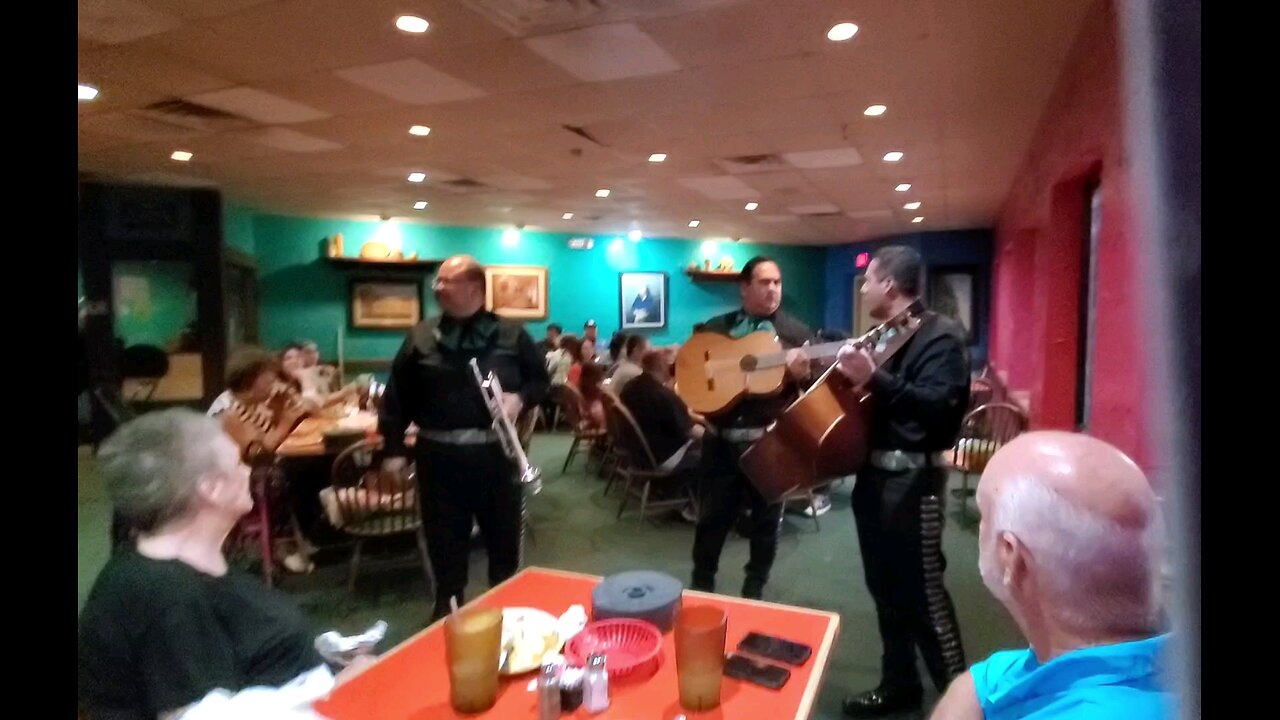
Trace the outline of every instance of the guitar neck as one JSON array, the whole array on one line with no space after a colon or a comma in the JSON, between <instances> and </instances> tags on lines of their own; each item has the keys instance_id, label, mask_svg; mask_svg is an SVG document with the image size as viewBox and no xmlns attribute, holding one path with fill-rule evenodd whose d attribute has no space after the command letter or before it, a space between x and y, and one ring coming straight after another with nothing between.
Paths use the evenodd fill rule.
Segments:
<instances>
[{"instance_id":1,"label":"guitar neck","mask_svg":"<svg viewBox=\"0 0 1280 720\"><path fill-rule=\"evenodd\" d=\"M797 348L810 360L820 360L834 358L842 347L854 341L845 340L815 345L808 345ZM783 352L764 354L757 357L756 367L762 369L781 366L786 364L787 351Z\"/></svg>"}]
</instances>

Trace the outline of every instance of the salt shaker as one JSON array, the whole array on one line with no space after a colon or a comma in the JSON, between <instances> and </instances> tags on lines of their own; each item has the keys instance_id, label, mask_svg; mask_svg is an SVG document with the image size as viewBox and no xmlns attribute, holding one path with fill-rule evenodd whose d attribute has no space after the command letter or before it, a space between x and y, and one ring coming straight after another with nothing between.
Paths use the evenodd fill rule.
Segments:
<instances>
[{"instance_id":1,"label":"salt shaker","mask_svg":"<svg viewBox=\"0 0 1280 720\"><path fill-rule=\"evenodd\" d=\"M608 708L610 703L607 670L605 664L605 657L598 653L594 653L589 656L583 683L584 692L583 705L589 714L594 714L602 712Z\"/></svg>"},{"instance_id":2,"label":"salt shaker","mask_svg":"<svg viewBox=\"0 0 1280 720\"><path fill-rule=\"evenodd\" d=\"M539 720L558 720L561 714L560 665L553 663L547 663L542 666L537 682Z\"/></svg>"}]
</instances>

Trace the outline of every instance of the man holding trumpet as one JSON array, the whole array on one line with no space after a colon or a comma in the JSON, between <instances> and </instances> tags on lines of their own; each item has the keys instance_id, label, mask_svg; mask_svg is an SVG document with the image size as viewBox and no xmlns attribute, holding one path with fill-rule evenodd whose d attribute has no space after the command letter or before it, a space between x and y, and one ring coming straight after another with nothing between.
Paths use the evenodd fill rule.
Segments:
<instances>
[{"instance_id":1,"label":"man holding trumpet","mask_svg":"<svg viewBox=\"0 0 1280 720\"><path fill-rule=\"evenodd\" d=\"M474 359L483 373L493 373L505 391L501 403L513 424L523 409L536 407L547 393L549 378L540 352L522 324L485 310L485 275L483 267L471 256L457 255L443 262L432 287L441 311L413 328L395 357L380 410L379 427L385 442L384 472L401 473L408 459L404 433L410 421L420 428L414 454L423 520L437 586L433 620L449 613L451 597L461 606L467 581L469 540L473 521L479 526L488 553L490 585L511 577L518 568L523 527L522 487L516 478L517 471L506 453L469 363Z\"/></svg>"}]
</instances>

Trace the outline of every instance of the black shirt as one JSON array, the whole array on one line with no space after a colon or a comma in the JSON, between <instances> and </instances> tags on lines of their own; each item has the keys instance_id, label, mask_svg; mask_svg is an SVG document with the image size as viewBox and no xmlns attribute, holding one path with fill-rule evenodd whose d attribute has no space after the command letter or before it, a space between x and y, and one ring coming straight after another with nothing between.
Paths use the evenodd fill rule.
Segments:
<instances>
[{"instance_id":1,"label":"black shirt","mask_svg":"<svg viewBox=\"0 0 1280 720\"><path fill-rule=\"evenodd\" d=\"M481 311L463 321L440 315L429 319L414 327L394 359L380 412L380 428L389 455L404 454L404 433L410 421L425 430L445 430L492 427L492 420L468 362L477 357L482 376L491 371L497 375L504 392L519 393L525 409L540 404L547 392L549 380L545 363L534 342L520 323L499 317L492 312Z\"/></svg>"},{"instance_id":2,"label":"black shirt","mask_svg":"<svg viewBox=\"0 0 1280 720\"><path fill-rule=\"evenodd\" d=\"M875 371L868 384L874 400L870 432L871 449L935 452L953 447L968 404L970 388L970 364L963 328L951 318L926 312L921 326L905 345Z\"/></svg>"},{"instance_id":3,"label":"black shirt","mask_svg":"<svg viewBox=\"0 0 1280 720\"><path fill-rule=\"evenodd\" d=\"M645 372L626 383L618 400L632 413L659 465L669 458L689 440L692 424L687 405L675 392L660 382L650 373Z\"/></svg>"},{"instance_id":4,"label":"black shirt","mask_svg":"<svg viewBox=\"0 0 1280 720\"><path fill-rule=\"evenodd\" d=\"M754 318L740 309L712 318L701 325L700 331L731 335L749 328L754 324L766 322L771 325L783 349L791 349L815 340L814 332L803 323L781 310L766 318ZM800 389L788 374L783 390L778 395L767 397L744 397L728 409L709 418L718 428L741 427L764 427L774 421L799 395Z\"/></svg>"},{"instance_id":5,"label":"black shirt","mask_svg":"<svg viewBox=\"0 0 1280 720\"><path fill-rule=\"evenodd\" d=\"M92 720L154 720L159 715L195 703L217 687L233 691L256 685L279 686L323 663L297 610L258 580L232 571L220 578L207 575L178 560L153 560L123 547L111 557L94 584L79 621L79 688L81 705Z\"/></svg>"}]
</instances>

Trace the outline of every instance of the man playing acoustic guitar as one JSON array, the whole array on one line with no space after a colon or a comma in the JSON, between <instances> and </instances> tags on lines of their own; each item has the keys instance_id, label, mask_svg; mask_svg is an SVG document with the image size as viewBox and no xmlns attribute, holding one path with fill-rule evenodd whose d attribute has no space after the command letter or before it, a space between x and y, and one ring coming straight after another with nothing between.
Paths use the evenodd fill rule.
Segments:
<instances>
[{"instance_id":1,"label":"man playing acoustic guitar","mask_svg":"<svg viewBox=\"0 0 1280 720\"><path fill-rule=\"evenodd\" d=\"M883 648L881 682L877 688L845 700L844 714L857 718L878 717L921 707L922 689L913 650L918 647L932 680L939 692L966 667L953 605L942 582L946 563L941 550L944 499L948 475L942 452L953 447L969 400L969 361L964 330L952 319L926 311L918 299L922 260L916 251L903 245L880 248L868 266L861 296L872 317L882 321L908 311L921 320L916 332L878 368L869 350L846 347L839 352L838 368L853 383L870 391L874 405L870 414L868 464L859 472L853 491L853 507L867 585L876 607ZM881 340L892 342L892 331Z\"/></svg>"},{"instance_id":2,"label":"man playing acoustic guitar","mask_svg":"<svg viewBox=\"0 0 1280 720\"><path fill-rule=\"evenodd\" d=\"M764 434L764 428L777 418L798 395L799 384L811 379L811 361L796 348L814 339L812 331L799 321L780 310L782 294L782 275L776 261L758 255L745 264L738 279L742 308L710 319L699 330L740 338L757 331L773 332L787 352L787 370L790 380L780 394L768 397L745 397L726 410L707 416L713 431L704 437L700 502L701 515L697 523L693 552L692 588L712 592L724 542L737 521L744 493L749 503L748 529L750 548L742 597L760 599L776 554L783 509L782 503L769 504L747 479L738 465L741 454Z\"/></svg>"}]
</instances>

